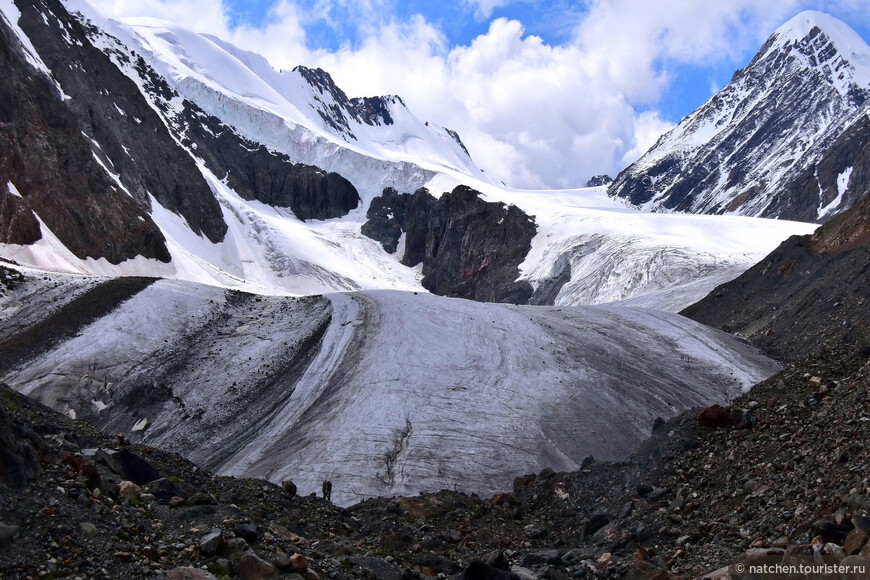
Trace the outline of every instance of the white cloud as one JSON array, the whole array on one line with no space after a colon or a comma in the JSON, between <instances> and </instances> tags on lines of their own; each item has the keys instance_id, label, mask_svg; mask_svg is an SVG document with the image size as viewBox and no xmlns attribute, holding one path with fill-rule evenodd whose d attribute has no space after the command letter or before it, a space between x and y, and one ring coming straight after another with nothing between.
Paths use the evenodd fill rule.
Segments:
<instances>
[{"instance_id":1,"label":"white cloud","mask_svg":"<svg viewBox=\"0 0 870 580\"><path fill-rule=\"evenodd\" d=\"M399 21L389 0L319 0L301 5L288 0L276 4L263 27L232 26L222 0L95 0L105 11L125 16L146 14L166 18L219 36L267 57L274 66L287 69L299 64L324 67L350 96L397 93L421 119L458 130L476 162L490 173L517 187L564 187L581 185L594 173L614 174L637 157L672 125L655 111L673 78L669 72L678 64L706 65L727 62L740 67L740 59L753 52L775 28L802 8L837 8L858 15L864 0L823 3L801 0L762 2L755 0L722 0L712 3L689 0L591 0L585 17L565 44L549 45L537 36L526 35L521 22L499 18L467 46L452 47L438 26L419 16ZM318 21L345 33L340 27L354 26L354 39L333 51L308 48L307 26ZM514 0L465 0L481 17Z\"/></svg>"},{"instance_id":2,"label":"white cloud","mask_svg":"<svg viewBox=\"0 0 870 580\"><path fill-rule=\"evenodd\" d=\"M650 148L655 144L659 137L674 127L674 123L664 120L657 111L645 111L636 117L633 127L634 129L634 140L635 146L631 149L624 153L622 160L623 165L627 166L635 161L639 158Z\"/></svg>"},{"instance_id":3,"label":"white cloud","mask_svg":"<svg viewBox=\"0 0 870 580\"><path fill-rule=\"evenodd\" d=\"M516 1L517 0L463 0L463 3L473 9L476 18L480 20L487 19L491 17L494 10L501 7L506 6Z\"/></svg>"}]
</instances>

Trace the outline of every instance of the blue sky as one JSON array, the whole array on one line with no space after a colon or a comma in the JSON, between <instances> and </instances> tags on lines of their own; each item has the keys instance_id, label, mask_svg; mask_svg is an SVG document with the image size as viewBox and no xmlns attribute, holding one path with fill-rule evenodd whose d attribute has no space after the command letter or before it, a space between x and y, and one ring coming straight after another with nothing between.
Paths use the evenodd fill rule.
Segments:
<instances>
[{"instance_id":1,"label":"blue sky","mask_svg":"<svg viewBox=\"0 0 870 580\"><path fill-rule=\"evenodd\" d=\"M459 131L477 165L509 184L520 188L557 188L582 186L590 176L603 173L614 175L644 153L656 139L730 81L735 70L746 65L774 30L804 9L824 11L851 25L865 40L870 39L870 11L865 0L573 0L458 0L454 1L386 0L90 0L104 10L119 17L154 16L212 34L266 57L274 67L286 70L300 64L324 68L350 97L397 93L418 118Z\"/></svg>"}]
</instances>

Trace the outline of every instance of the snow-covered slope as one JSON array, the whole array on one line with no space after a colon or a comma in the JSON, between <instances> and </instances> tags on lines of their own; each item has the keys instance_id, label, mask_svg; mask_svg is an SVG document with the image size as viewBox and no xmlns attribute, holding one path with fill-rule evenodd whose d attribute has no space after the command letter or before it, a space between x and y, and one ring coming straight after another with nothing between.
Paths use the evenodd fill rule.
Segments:
<instances>
[{"instance_id":1,"label":"snow-covered slope","mask_svg":"<svg viewBox=\"0 0 870 580\"><path fill-rule=\"evenodd\" d=\"M0 380L68 414L91 420L108 432L127 432L131 438L177 451L220 473L296 481L301 493L316 491L325 478L334 483L333 499L343 505L374 495L405 495L446 488L485 494L509 489L513 477L545 468L576 469L589 454L600 460L625 458L649 433L656 417L668 418L689 407L724 401L777 370L777 365L734 337L673 314L617 307L539 307L487 304L420 293L382 291L299 298L260 297L177 281L129 281L139 286L121 293L119 280L98 284L55 279L30 281L0 303L30 304L13 318L0 319L0 330L16 335L16 346L30 342L35 347L2 352ZM98 297L108 313L93 320L91 306Z\"/></svg>"},{"instance_id":2,"label":"snow-covered slope","mask_svg":"<svg viewBox=\"0 0 870 580\"><path fill-rule=\"evenodd\" d=\"M106 17L84 0L63 0L68 9L95 24L102 31L94 33L93 40L107 52L116 51L138 54L184 98L188 99L208 114L214 115L241 135L272 150L286 154L294 162L310 164L343 175L355 185L365 200L388 186L419 187L431 172L446 168L473 175L480 174L456 132L417 119L397 95L349 99L325 71L300 66L290 71L276 71L262 56L246 51L213 36L195 33L177 24L153 19L133 19L123 22ZM142 71L118 58L118 62L132 78L139 78Z\"/></svg>"},{"instance_id":3,"label":"snow-covered slope","mask_svg":"<svg viewBox=\"0 0 870 580\"><path fill-rule=\"evenodd\" d=\"M774 33L747 67L737 72L728 85L659 140L651 150L616 177L608 192L645 209L772 217L818 222L845 211L866 193L865 169L853 172L859 147L836 147L839 138L867 119L870 108L870 48L849 26L824 13L809 11L800 13Z\"/></svg>"}]
</instances>

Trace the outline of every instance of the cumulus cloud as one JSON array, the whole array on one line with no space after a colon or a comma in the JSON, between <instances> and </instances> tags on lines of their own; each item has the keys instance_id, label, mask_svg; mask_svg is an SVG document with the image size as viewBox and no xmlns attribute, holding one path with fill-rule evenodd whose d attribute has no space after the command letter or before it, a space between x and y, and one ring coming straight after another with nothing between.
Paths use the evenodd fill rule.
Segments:
<instances>
[{"instance_id":1,"label":"cumulus cloud","mask_svg":"<svg viewBox=\"0 0 870 580\"><path fill-rule=\"evenodd\" d=\"M656 110L669 86L676 66L730 63L740 67L740 59L753 52L776 27L798 11L821 3L805 0L762 2L755 0L722 0L712 3L689 0L592 0L574 32L561 44L549 44L538 36L527 34L521 21L500 18L491 21L488 30L464 46L452 46L438 26L418 15L399 20L389 0L282 0L274 5L266 21L257 27L244 23L233 25L223 0L93 0L106 11L122 16L150 15L166 18L220 36L246 49L263 54L277 68L291 68L298 64L324 67L350 96L398 93L419 118L458 130L476 162L490 174L516 187L569 187L583 184L592 174L615 173L642 154L672 123ZM330 50L309 46L308 31L313 22L332 27L342 35L355 39ZM488 18L496 8L517 0L465 0L480 18ZM823 3L862 18L862 0ZM341 27L356 27L351 35Z\"/></svg>"}]
</instances>

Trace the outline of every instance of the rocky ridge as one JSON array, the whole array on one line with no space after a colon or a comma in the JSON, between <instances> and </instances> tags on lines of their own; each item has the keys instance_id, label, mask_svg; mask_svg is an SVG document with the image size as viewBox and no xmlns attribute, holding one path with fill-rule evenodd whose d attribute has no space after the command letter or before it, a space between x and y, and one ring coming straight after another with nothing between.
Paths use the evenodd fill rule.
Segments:
<instances>
[{"instance_id":1,"label":"rocky ridge","mask_svg":"<svg viewBox=\"0 0 870 580\"><path fill-rule=\"evenodd\" d=\"M31 64L28 53L9 24L0 17L0 59L4 72L4 80L0 87L0 226L0 244L31 244L43 238L42 229L34 211L51 232L78 258L105 258L113 264L139 255L167 262L170 258L163 235L148 213L114 183L93 153L91 144L82 133L77 117L64 105L54 80Z\"/></svg>"}]
</instances>

